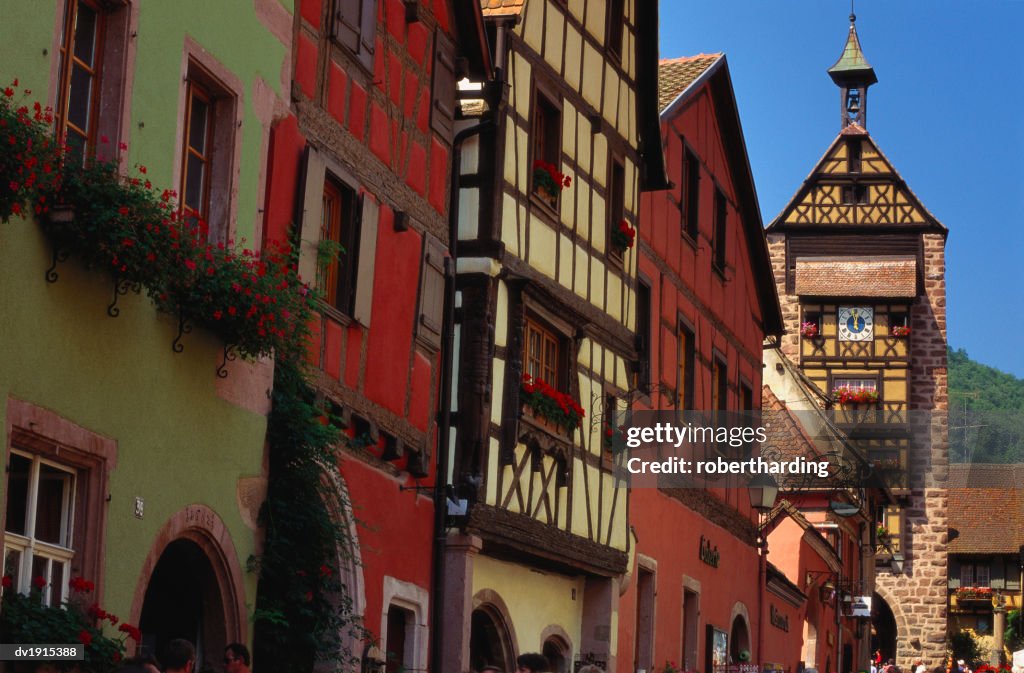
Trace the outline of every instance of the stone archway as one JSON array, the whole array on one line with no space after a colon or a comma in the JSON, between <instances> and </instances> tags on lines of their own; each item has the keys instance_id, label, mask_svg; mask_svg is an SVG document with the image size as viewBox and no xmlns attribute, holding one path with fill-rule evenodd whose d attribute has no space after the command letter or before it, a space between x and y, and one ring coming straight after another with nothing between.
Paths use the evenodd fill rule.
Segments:
<instances>
[{"instance_id":1,"label":"stone archway","mask_svg":"<svg viewBox=\"0 0 1024 673\"><path fill-rule=\"evenodd\" d=\"M194 504L186 507L170 518L157 534L141 570L132 603L131 617L142 631L141 649L159 656L163 646L173 638L186 638L197 647L197 666L204 662L219 662L227 642L247 642L246 597L237 553L227 528L216 512L204 505Z\"/></svg>"},{"instance_id":2,"label":"stone archway","mask_svg":"<svg viewBox=\"0 0 1024 673\"><path fill-rule=\"evenodd\" d=\"M873 597L872 604L871 625L872 629L871 644L872 656L876 651L880 652L883 662L889 659L897 660L899 637L901 630L891 604L876 591Z\"/></svg>"},{"instance_id":3,"label":"stone archway","mask_svg":"<svg viewBox=\"0 0 1024 673\"><path fill-rule=\"evenodd\" d=\"M750 661L753 655L751 643L749 623L749 613L744 603L738 602L733 606L729 637L729 655L730 661L736 663ZM746 658L740 655L745 652Z\"/></svg>"},{"instance_id":4,"label":"stone archway","mask_svg":"<svg viewBox=\"0 0 1024 673\"><path fill-rule=\"evenodd\" d=\"M542 647L541 652L548 660L551 665L551 673L571 673L573 666L573 653L571 641L566 631L560 625L550 625L543 630L541 634Z\"/></svg>"},{"instance_id":5,"label":"stone archway","mask_svg":"<svg viewBox=\"0 0 1024 673\"><path fill-rule=\"evenodd\" d=\"M504 602L497 593L491 590L483 590L474 597L474 606L471 616L470 643L470 669L481 670L484 666L491 665L499 666L505 671L512 671L516 669L515 661L517 650L517 643L509 614Z\"/></svg>"}]
</instances>

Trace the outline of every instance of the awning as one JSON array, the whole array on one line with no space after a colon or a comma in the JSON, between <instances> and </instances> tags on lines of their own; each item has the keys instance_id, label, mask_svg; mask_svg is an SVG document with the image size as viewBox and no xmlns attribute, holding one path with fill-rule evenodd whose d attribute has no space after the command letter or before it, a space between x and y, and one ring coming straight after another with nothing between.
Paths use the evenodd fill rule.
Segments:
<instances>
[{"instance_id":1,"label":"awning","mask_svg":"<svg viewBox=\"0 0 1024 673\"><path fill-rule=\"evenodd\" d=\"M891 256L857 257L847 256L843 257L804 257L796 259L795 272L795 293L800 296L835 296L858 297L910 298L917 296L917 258L910 256Z\"/></svg>"}]
</instances>

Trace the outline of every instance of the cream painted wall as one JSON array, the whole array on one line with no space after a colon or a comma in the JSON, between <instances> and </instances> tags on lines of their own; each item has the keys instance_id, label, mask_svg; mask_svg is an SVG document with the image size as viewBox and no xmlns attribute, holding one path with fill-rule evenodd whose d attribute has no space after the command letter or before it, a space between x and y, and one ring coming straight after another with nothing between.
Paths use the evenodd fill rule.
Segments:
<instances>
[{"instance_id":1,"label":"cream painted wall","mask_svg":"<svg viewBox=\"0 0 1024 673\"><path fill-rule=\"evenodd\" d=\"M514 646L517 653L542 650L541 634L547 626L558 625L569 635L573 656L579 653L580 629L582 618L584 580L580 577L571 577L529 569L523 566L480 555L474 560L473 579L473 589L474 597L486 588L497 593L505 604L514 628L516 640Z\"/></svg>"}]
</instances>

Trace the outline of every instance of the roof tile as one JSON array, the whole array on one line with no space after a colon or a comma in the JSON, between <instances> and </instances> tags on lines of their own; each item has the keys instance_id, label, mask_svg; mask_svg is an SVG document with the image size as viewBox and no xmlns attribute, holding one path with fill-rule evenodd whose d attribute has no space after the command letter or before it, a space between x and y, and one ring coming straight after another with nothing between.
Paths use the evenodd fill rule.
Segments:
<instances>
[{"instance_id":1,"label":"roof tile","mask_svg":"<svg viewBox=\"0 0 1024 673\"><path fill-rule=\"evenodd\" d=\"M710 67L715 62L722 57L722 53L708 54L703 54L672 59L663 59L659 64L659 109L663 110Z\"/></svg>"},{"instance_id":2,"label":"roof tile","mask_svg":"<svg viewBox=\"0 0 1024 673\"><path fill-rule=\"evenodd\" d=\"M917 277L916 260L912 257L891 257L886 259L857 257L836 257L832 258L796 258L795 294L803 296L915 297L917 293Z\"/></svg>"}]
</instances>

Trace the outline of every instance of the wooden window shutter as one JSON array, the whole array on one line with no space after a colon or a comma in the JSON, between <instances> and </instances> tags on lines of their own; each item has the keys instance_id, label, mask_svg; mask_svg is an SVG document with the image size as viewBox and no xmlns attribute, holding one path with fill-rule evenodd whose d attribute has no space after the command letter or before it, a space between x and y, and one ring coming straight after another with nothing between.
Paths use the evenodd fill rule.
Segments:
<instances>
[{"instance_id":1,"label":"wooden window shutter","mask_svg":"<svg viewBox=\"0 0 1024 673\"><path fill-rule=\"evenodd\" d=\"M364 194L360 197L360 217L357 274L355 282L355 292L353 314L353 318L361 324L368 327L371 319L376 247L379 212L379 206L371 196Z\"/></svg>"},{"instance_id":2,"label":"wooden window shutter","mask_svg":"<svg viewBox=\"0 0 1024 673\"><path fill-rule=\"evenodd\" d=\"M358 53L360 44L361 22L360 23L361 14L364 4L363 0L336 0L336 7L334 21L334 37L340 44L354 53Z\"/></svg>"},{"instance_id":3,"label":"wooden window shutter","mask_svg":"<svg viewBox=\"0 0 1024 673\"><path fill-rule=\"evenodd\" d=\"M373 59L375 47L375 34L377 21L376 0L361 0L360 41L358 51L358 58L366 68L372 72L374 66Z\"/></svg>"},{"instance_id":4,"label":"wooden window shutter","mask_svg":"<svg viewBox=\"0 0 1024 673\"><path fill-rule=\"evenodd\" d=\"M418 337L423 344L435 350L440 348L443 322L445 283L445 247L437 238L427 235L424 241L418 324Z\"/></svg>"},{"instance_id":5,"label":"wooden window shutter","mask_svg":"<svg viewBox=\"0 0 1024 673\"><path fill-rule=\"evenodd\" d=\"M306 146L302 173L300 174L299 195L298 201L300 210L297 219L299 226L299 275L304 282L315 283L317 276L317 264L323 201L323 189L326 176L326 164L315 148Z\"/></svg>"},{"instance_id":6,"label":"wooden window shutter","mask_svg":"<svg viewBox=\"0 0 1024 673\"><path fill-rule=\"evenodd\" d=\"M447 36L439 31L435 32L435 47L433 73L431 125L433 130L450 140L453 133L457 92L454 53L454 46Z\"/></svg>"}]
</instances>

